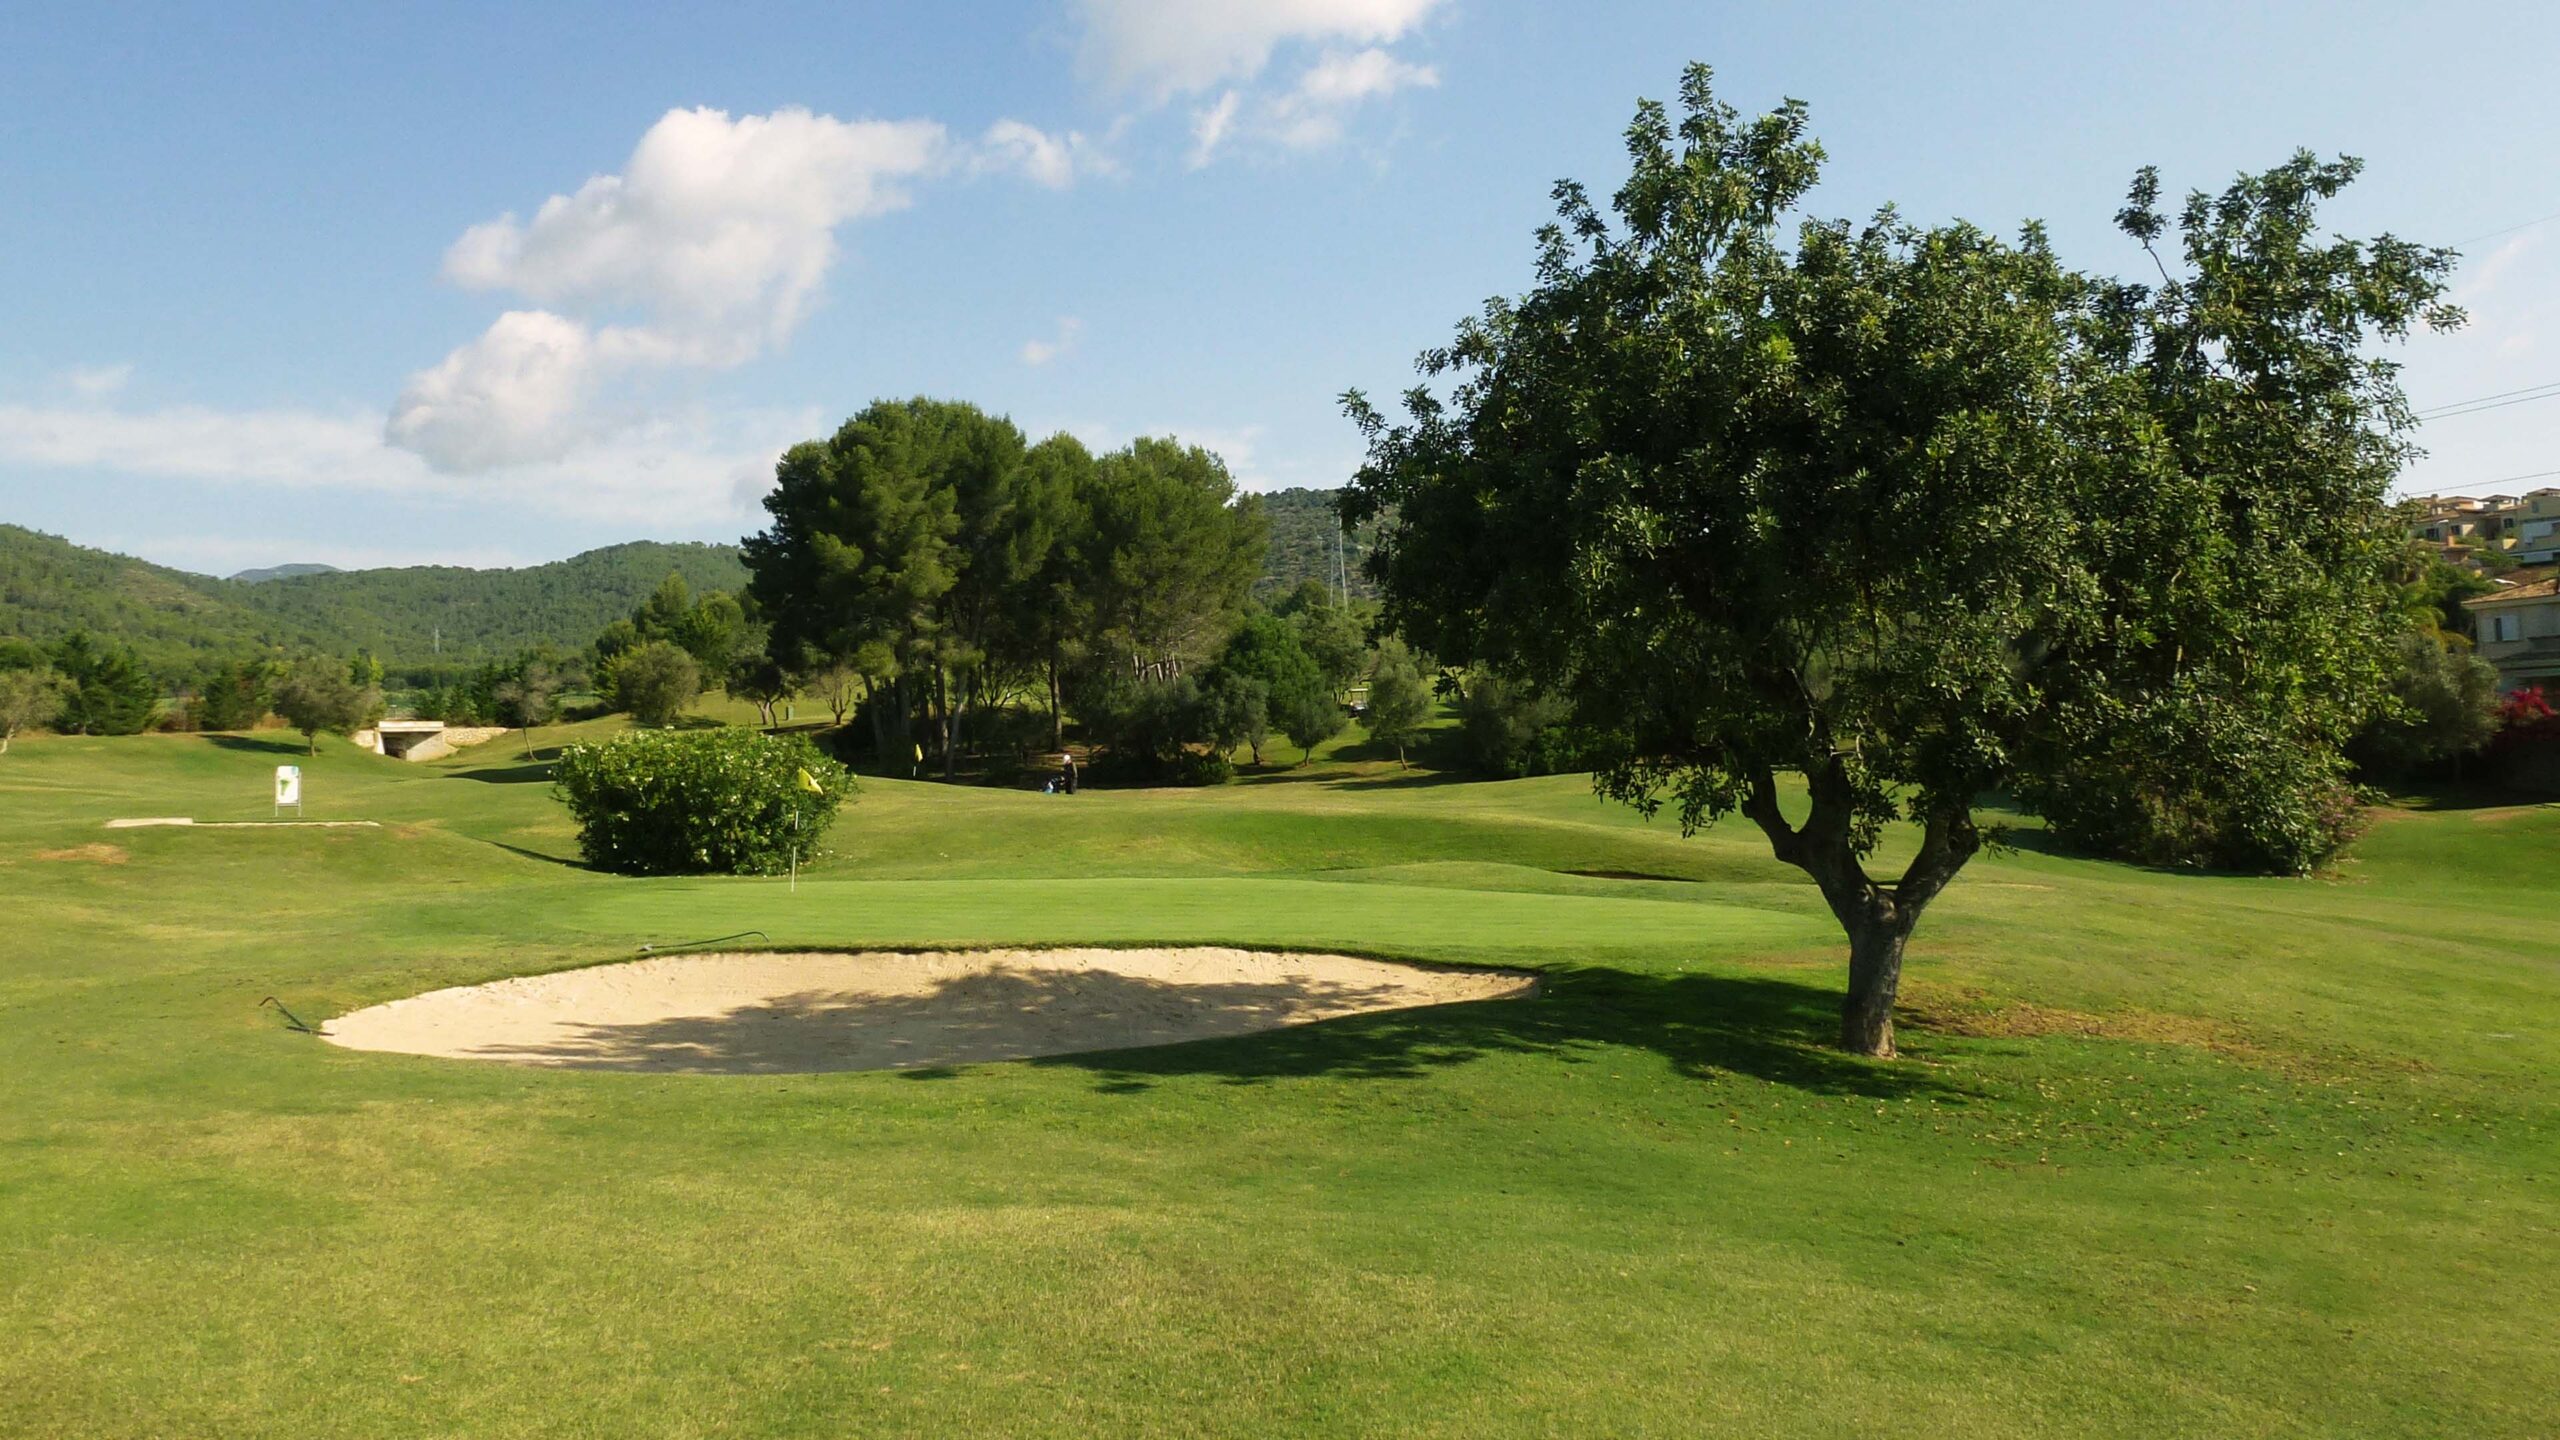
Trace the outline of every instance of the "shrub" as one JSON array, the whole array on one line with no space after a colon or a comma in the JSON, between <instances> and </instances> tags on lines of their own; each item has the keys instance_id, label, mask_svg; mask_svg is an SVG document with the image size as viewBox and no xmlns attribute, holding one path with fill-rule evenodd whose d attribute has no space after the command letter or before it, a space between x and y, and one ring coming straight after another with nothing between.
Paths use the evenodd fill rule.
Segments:
<instances>
[{"instance_id":1,"label":"shrub","mask_svg":"<svg viewBox=\"0 0 2560 1440\"><path fill-rule=\"evenodd\" d=\"M2305 874L2319 867L2352 840L2362 824L2357 793L2342 775L2343 763L2332 756L2273 749L2213 766L2181 765L2160 751L2128 748L2105 760L2094 758L2034 788L2024 796L2060 840L2090 853L2143 865L2274 874Z\"/></svg>"},{"instance_id":2,"label":"shrub","mask_svg":"<svg viewBox=\"0 0 2560 1440\"><path fill-rule=\"evenodd\" d=\"M579 824L581 852L598 869L630 874L781 874L794 854L812 856L843 801L857 789L851 773L800 736L770 736L738 727L711 730L636 732L605 743L572 744L563 751L554 772L554 790Z\"/></svg>"}]
</instances>

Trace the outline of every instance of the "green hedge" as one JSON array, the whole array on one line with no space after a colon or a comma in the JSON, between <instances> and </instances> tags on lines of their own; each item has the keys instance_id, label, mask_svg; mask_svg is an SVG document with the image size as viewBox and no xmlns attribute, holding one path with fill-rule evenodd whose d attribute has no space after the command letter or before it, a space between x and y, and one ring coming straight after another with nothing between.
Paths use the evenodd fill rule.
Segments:
<instances>
[{"instance_id":1,"label":"green hedge","mask_svg":"<svg viewBox=\"0 0 2560 1440\"><path fill-rule=\"evenodd\" d=\"M794 846L803 861L811 855L856 785L850 772L801 737L773 737L740 727L711 730L637 732L603 743L573 744L561 752L553 789L579 824L581 852L596 868L628 874L780 874L790 864Z\"/></svg>"}]
</instances>

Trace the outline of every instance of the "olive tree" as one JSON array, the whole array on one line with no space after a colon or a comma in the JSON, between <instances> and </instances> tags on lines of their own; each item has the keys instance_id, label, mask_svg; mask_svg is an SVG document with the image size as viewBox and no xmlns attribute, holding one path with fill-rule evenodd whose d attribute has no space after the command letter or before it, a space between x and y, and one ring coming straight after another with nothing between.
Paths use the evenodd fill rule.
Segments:
<instances>
[{"instance_id":1,"label":"olive tree","mask_svg":"<svg viewBox=\"0 0 2560 1440\"><path fill-rule=\"evenodd\" d=\"M1675 804L1685 831L1739 812L1814 881L1850 942L1840 1042L1846 1050L1894 1053L1892 1018L1905 944L1919 918L1987 841L1974 800L2111 753L2127 733L2318 748L2328 735L2271 696L2352 708L2378 683L2380 655L2350 611L2367 600L2360 547L2383 513L2370 473L2320 479L2281 467L2217 472L2202 437L2182 446L2173 426L2241 423L2261 411L2312 413L2366 435L2376 396L2372 374L2290 369L2263 380L2275 331L2400 326L2433 304L2445 257L2384 241L2329 256L2315 279L2269 295L2226 278L2163 295L2093 283L2061 266L2037 226L2007 242L1965 224L1921 227L1888 209L1864 224L1808 218L1781 233L1818 174L1822 155L1796 102L1749 122L1714 98L1705 67L1692 67L1678 124L1645 102L1627 134L1633 170L1607 215L1571 182L1556 187L1560 219L1540 232L1536 288L1492 303L1424 359L1405 423L1391 424L1355 391L1345 403L1370 440L1345 511L1354 522L1393 513L1370 561L1388 626L1445 661L1513 675L1573 704L1582 727L1605 740L1604 793L1651 812ZM2191 206L2192 264L2208 269L2243 246L2215 248L2212 204ZM1868 862L1896 820L1918 831L1898 873L1871 874ZM2298 190L2242 197L2235 227L2275 241L2300 227L2248 223ZM2270 634L2253 617L2330 621L2348 638ZM2179 362L2190 337L2215 374L2188 385L2150 368ZM2307 309L2244 328L2250 304Z\"/></svg>"},{"instance_id":2,"label":"olive tree","mask_svg":"<svg viewBox=\"0 0 2560 1440\"><path fill-rule=\"evenodd\" d=\"M22 731L52 722L61 710L65 683L49 666L23 669L0 669L0 754L5 754L15 736Z\"/></svg>"}]
</instances>

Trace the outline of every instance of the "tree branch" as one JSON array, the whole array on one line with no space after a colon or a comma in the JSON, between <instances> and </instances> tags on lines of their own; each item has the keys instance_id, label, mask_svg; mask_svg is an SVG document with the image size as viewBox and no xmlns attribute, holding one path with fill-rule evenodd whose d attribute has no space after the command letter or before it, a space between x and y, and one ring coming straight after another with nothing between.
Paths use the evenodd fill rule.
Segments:
<instances>
[{"instance_id":1,"label":"tree branch","mask_svg":"<svg viewBox=\"0 0 2560 1440\"><path fill-rule=\"evenodd\" d=\"M1944 888L1979 849L1982 840L1967 805L1960 803L1933 805L1928 812L1922 845L1894 889L1895 905L1911 920Z\"/></svg>"}]
</instances>

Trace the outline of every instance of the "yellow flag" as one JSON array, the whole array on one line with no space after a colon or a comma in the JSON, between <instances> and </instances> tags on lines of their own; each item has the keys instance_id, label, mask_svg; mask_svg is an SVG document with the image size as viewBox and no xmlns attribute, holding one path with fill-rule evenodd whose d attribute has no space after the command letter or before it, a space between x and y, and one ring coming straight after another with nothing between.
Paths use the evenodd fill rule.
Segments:
<instances>
[{"instance_id":1,"label":"yellow flag","mask_svg":"<svg viewBox=\"0 0 2560 1440\"><path fill-rule=\"evenodd\" d=\"M822 786L804 767L797 770L797 777L800 787L809 793L821 795L825 793Z\"/></svg>"}]
</instances>

